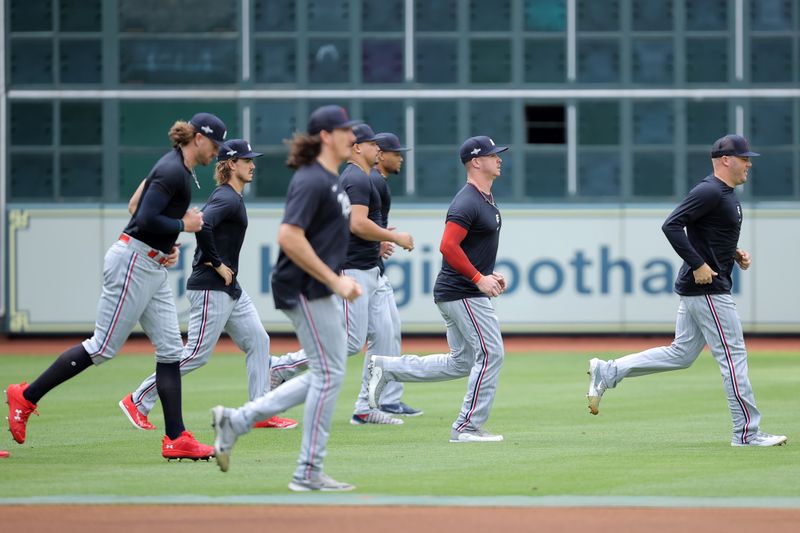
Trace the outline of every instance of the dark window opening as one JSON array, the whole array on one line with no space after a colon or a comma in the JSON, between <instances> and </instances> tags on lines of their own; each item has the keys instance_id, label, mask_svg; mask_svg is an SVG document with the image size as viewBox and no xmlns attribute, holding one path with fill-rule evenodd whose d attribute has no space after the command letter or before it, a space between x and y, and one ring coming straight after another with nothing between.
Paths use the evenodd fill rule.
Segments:
<instances>
[{"instance_id":1,"label":"dark window opening","mask_svg":"<svg viewBox=\"0 0 800 533\"><path fill-rule=\"evenodd\" d=\"M566 144L566 113L564 105L529 105L525 107L526 123L526 144Z\"/></svg>"}]
</instances>

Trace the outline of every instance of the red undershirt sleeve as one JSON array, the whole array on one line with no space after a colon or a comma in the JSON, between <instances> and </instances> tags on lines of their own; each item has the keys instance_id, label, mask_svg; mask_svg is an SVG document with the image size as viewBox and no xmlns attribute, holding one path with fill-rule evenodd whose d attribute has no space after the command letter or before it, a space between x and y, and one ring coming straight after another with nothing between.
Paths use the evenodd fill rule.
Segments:
<instances>
[{"instance_id":1,"label":"red undershirt sleeve","mask_svg":"<svg viewBox=\"0 0 800 533\"><path fill-rule=\"evenodd\" d=\"M467 229L454 222L451 221L446 223L444 232L440 246L440 251L448 264L458 272L475 283L480 277L480 274L467 257L460 245L467 234Z\"/></svg>"}]
</instances>

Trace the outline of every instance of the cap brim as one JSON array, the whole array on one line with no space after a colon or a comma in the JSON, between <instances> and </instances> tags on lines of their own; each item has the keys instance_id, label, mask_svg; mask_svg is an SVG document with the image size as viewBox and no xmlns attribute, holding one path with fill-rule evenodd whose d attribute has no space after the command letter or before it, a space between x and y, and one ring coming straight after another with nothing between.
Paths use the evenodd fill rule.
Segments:
<instances>
[{"instance_id":1,"label":"cap brim","mask_svg":"<svg viewBox=\"0 0 800 533\"><path fill-rule=\"evenodd\" d=\"M741 154L737 154L738 156L743 157L749 157L760 156L760 154L759 153L751 152L746 152Z\"/></svg>"},{"instance_id":2,"label":"cap brim","mask_svg":"<svg viewBox=\"0 0 800 533\"><path fill-rule=\"evenodd\" d=\"M500 153L501 152L508 150L508 147L500 146L495 146L487 155Z\"/></svg>"},{"instance_id":3,"label":"cap brim","mask_svg":"<svg viewBox=\"0 0 800 533\"><path fill-rule=\"evenodd\" d=\"M352 128L353 127L364 123L363 120L350 120L336 127L336 129Z\"/></svg>"},{"instance_id":4,"label":"cap brim","mask_svg":"<svg viewBox=\"0 0 800 533\"><path fill-rule=\"evenodd\" d=\"M400 147L400 148L384 150L382 148L381 150L385 152L405 152L413 150L410 148L404 147Z\"/></svg>"},{"instance_id":5,"label":"cap brim","mask_svg":"<svg viewBox=\"0 0 800 533\"><path fill-rule=\"evenodd\" d=\"M263 154L261 153L252 152L236 157L239 159L251 159L262 156Z\"/></svg>"}]
</instances>

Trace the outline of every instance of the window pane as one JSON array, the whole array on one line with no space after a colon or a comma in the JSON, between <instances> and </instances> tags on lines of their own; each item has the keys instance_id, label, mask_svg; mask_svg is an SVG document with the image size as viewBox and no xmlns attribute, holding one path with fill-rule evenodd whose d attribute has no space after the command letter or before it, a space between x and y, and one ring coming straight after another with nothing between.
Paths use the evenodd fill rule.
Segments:
<instances>
[{"instance_id":1,"label":"window pane","mask_svg":"<svg viewBox=\"0 0 800 533\"><path fill-rule=\"evenodd\" d=\"M53 104L49 102L12 102L10 106L10 133L9 140L12 146L35 145L53 145Z\"/></svg>"},{"instance_id":2,"label":"window pane","mask_svg":"<svg viewBox=\"0 0 800 533\"><path fill-rule=\"evenodd\" d=\"M404 44L402 40L391 40L363 39L362 44L362 82L367 83L401 83L404 78Z\"/></svg>"},{"instance_id":3,"label":"window pane","mask_svg":"<svg viewBox=\"0 0 800 533\"><path fill-rule=\"evenodd\" d=\"M793 177L795 173L793 169L793 157L791 152L762 151L761 157L755 158L750 172L751 176L746 187L751 185L755 197L773 197L784 199L794 194Z\"/></svg>"},{"instance_id":4,"label":"window pane","mask_svg":"<svg viewBox=\"0 0 800 533\"><path fill-rule=\"evenodd\" d=\"M156 150L152 150L141 153L120 153L119 164L119 200L126 202L137 188L140 183L149 173L152 168L165 151L166 152L166 148L163 152Z\"/></svg>"},{"instance_id":5,"label":"window pane","mask_svg":"<svg viewBox=\"0 0 800 533\"><path fill-rule=\"evenodd\" d=\"M349 41L345 39L310 39L309 43L308 78L311 83L343 83L349 81Z\"/></svg>"},{"instance_id":6,"label":"window pane","mask_svg":"<svg viewBox=\"0 0 800 533\"><path fill-rule=\"evenodd\" d=\"M701 151L693 151L689 153L687 162L686 193L695 186L705 177L713 172L712 164L710 156L710 149L711 145L715 139L723 135L719 135L708 143L708 149Z\"/></svg>"},{"instance_id":7,"label":"window pane","mask_svg":"<svg viewBox=\"0 0 800 533\"><path fill-rule=\"evenodd\" d=\"M12 200L35 199L53 199L53 153L38 153L36 154L11 154L10 183L10 196Z\"/></svg>"},{"instance_id":8,"label":"window pane","mask_svg":"<svg viewBox=\"0 0 800 533\"><path fill-rule=\"evenodd\" d=\"M727 38L718 39L688 38L686 42L687 53L686 58L686 78L688 82L725 82L728 78L728 42Z\"/></svg>"},{"instance_id":9,"label":"window pane","mask_svg":"<svg viewBox=\"0 0 800 533\"><path fill-rule=\"evenodd\" d=\"M566 28L566 0L524 0L525 31L556 31L563 32Z\"/></svg>"},{"instance_id":10,"label":"window pane","mask_svg":"<svg viewBox=\"0 0 800 533\"><path fill-rule=\"evenodd\" d=\"M254 24L256 31L260 32L267 31L295 31L296 27L296 5L295 0L256 0L254 3Z\"/></svg>"},{"instance_id":11,"label":"window pane","mask_svg":"<svg viewBox=\"0 0 800 533\"><path fill-rule=\"evenodd\" d=\"M577 27L578 31L614 31L619 30L619 0L607 0L600 2L596 0L578 0L577 5Z\"/></svg>"},{"instance_id":12,"label":"window pane","mask_svg":"<svg viewBox=\"0 0 800 533\"><path fill-rule=\"evenodd\" d=\"M62 40L60 44L60 82L65 83L100 83L102 78L102 59L101 42L97 40Z\"/></svg>"},{"instance_id":13,"label":"window pane","mask_svg":"<svg viewBox=\"0 0 800 533\"><path fill-rule=\"evenodd\" d=\"M237 78L239 56L235 40L203 39L181 40L149 40L121 40L120 45L120 82L136 84L207 84L234 83Z\"/></svg>"},{"instance_id":14,"label":"window pane","mask_svg":"<svg viewBox=\"0 0 800 533\"><path fill-rule=\"evenodd\" d=\"M415 31L455 31L458 18L457 0L437 0L435 3L428 0L415 0Z\"/></svg>"},{"instance_id":15,"label":"window pane","mask_svg":"<svg viewBox=\"0 0 800 533\"><path fill-rule=\"evenodd\" d=\"M578 144L583 145L617 145L620 141L620 118L619 104L615 102L579 102L578 107Z\"/></svg>"},{"instance_id":16,"label":"window pane","mask_svg":"<svg viewBox=\"0 0 800 533\"><path fill-rule=\"evenodd\" d=\"M510 29L511 11L511 4L510 0L493 0L490 4L484 0L470 0L469 4L470 12L470 28L472 32L489 31L501 31Z\"/></svg>"},{"instance_id":17,"label":"window pane","mask_svg":"<svg viewBox=\"0 0 800 533\"><path fill-rule=\"evenodd\" d=\"M254 180L255 192L256 196L263 197L284 198L290 181L294 171L286 166L287 153L268 153L258 159L257 163L256 176Z\"/></svg>"},{"instance_id":18,"label":"window pane","mask_svg":"<svg viewBox=\"0 0 800 533\"><path fill-rule=\"evenodd\" d=\"M53 84L53 48L51 40L11 39L10 76L12 84Z\"/></svg>"},{"instance_id":19,"label":"window pane","mask_svg":"<svg viewBox=\"0 0 800 533\"><path fill-rule=\"evenodd\" d=\"M672 144L674 137L674 128L673 105L672 101L662 101L640 102L633 103L633 140L635 144Z\"/></svg>"},{"instance_id":20,"label":"window pane","mask_svg":"<svg viewBox=\"0 0 800 533\"><path fill-rule=\"evenodd\" d=\"M156 147L166 152L171 145L168 136L168 131L176 120L189 121L194 114L201 112L206 112L214 114L224 121L228 130L230 139L232 133L240 131L238 125L236 104L226 102L178 101L165 102L161 101L136 102L131 101L123 101L119 103L120 129L119 137L121 146ZM162 154L156 150L156 156L150 163L150 168Z\"/></svg>"},{"instance_id":21,"label":"window pane","mask_svg":"<svg viewBox=\"0 0 800 533\"><path fill-rule=\"evenodd\" d=\"M525 157L525 186L526 196L530 197L535 201L539 199L562 198L567 196L566 169L566 156L562 153L557 154L527 153Z\"/></svg>"},{"instance_id":22,"label":"window pane","mask_svg":"<svg viewBox=\"0 0 800 533\"><path fill-rule=\"evenodd\" d=\"M307 19L309 31L349 31L350 9L350 0L308 0L307 11Z\"/></svg>"},{"instance_id":23,"label":"window pane","mask_svg":"<svg viewBox=\"0 0 800 533\"><path fill-rule=\"evenodd\" d=\"M673 80L674 58L672 39L632 39L632 50L633 56L632 75L634 83L659 84L671 84Z\"/></svg>"},{"instance_id":24,"label":"window pane","mask_svg":"<svg viewBox=\"0 0 800 533\"><path fill-rule=\"evenodd\" d=\"M497 144L504 145L508 145L512 140L511 126L512 122L512 103L506 100L497 101L474 100L470 102L470 135L485 135L491 137Z\"/></svg>"},{"instance_id":25,"label":"window pane","mask_svg":"<svg viewBox=\"0 0 800 533\"><path fill-rule=\"evenodd\" d=\"M793 16L792 11L792 0L759 0L750 4L750 12L753 30L790 30Z\"/></svg>"},{"instance_id":26,"label":"window pane","mask_svg":"<svg viewBox=\"0 0 800 533\"><path fill-rule=\"evenodd\" d=\"M103 141L102 130L102 104L98 102L66 102L61 102L61 130L60 141L62 145L101 145Z\"/></svg>"},{"instance_id":27,"label":"window pane","mask_svg":"<svg viewBox=\"0 0 800 533\"><path fill-rule=\"evenodd\" d=\"M727 102L715 101L686 101L687 139L689 144L694 145L708 146L709 151L712 143L716 140L729 132L728 107Z\"/></svg>"},{"instance_id":28,"label":"window pane","mask_svg":"<svg viewBox=\"0 0 800 533\"><path fill-rule=\"evenodd\" d=\"M405 106L403 102L395 100L370 100L362 102L362 119L373 128L376 133L383 132L395 133L403 144L405 136Z\"/></svg>"},{"instance_id":29,"label":"window pane","mask_svg":"<svg viewBox=\"0 0 800 533\"><path fill-rule=\"evenodd\" d=\"M257 145L283 146L283 139L291 139L294 131L305 131L306 124L298 120L294 101L258 101L253 104L253 135L252 144Z\"/></svg>"},{"instance_id":30,"label":"window pane","mask_svg":"<svg viewBox=\"0 0 800 533\"><path fill-rule=\"evenodd\" d=\"M240 17L238 2L220 2L216 0L193 0L187 9L188 2L157 0L129 0L119 2L119 32L132 32L161 33L171 34L176 33L190 33L195 34L205 32L236 31Z\"/></svg>"},{"instance_id":31,"label":"window pane","mask_svg":"<svg viewBox=\"0 0 800 533\"><path fill-rule=\"evenodd\" d=\"M421 83L455 83L458 79L458 56L456 43L455 39L417 39L416 44L415 58L416 80Z\"/></svg>"},{"instance_id":32,"label":"window pane","mask_svg":"<svg viewBox=\"0 0 800 533\"><path fill-rule=\"evenodd\" d=\"M476 40L470 42L470 81L474 83L506 83L511 81L511 42L507 40Z\"/></svg>"},{"instance_id":33,"label":"window pane","mask_svg":"<svg viewBox=\"0 0 800 533\"><path fill-rule=\"evenodd\" d=\"M728 13L733 13L732 4L731 0L686 0L685 8L686 12L686 22L688 30L718 30L722 31L727 29L727 17Z\"/></svg>"},{"instance_id":34,"label":"window pane","mask_svg":"<svg viewBox=\"0 0 800 533\"><path fill-rule=\"evenodd\" d=\"M255 79L257 83L294 83L296 79L297 58L296 53L297 46L295 39L257 39L255 50Z\"/></svg>"},{"instance_id":35,"label":"window pane","mask_svg":"<svg viewBox=\"0 0 800 533\"><path fill-rule=\"evenodd\" d=\"M59 12L60 22L60 31L65 32L94 31L100 31L102 19L101 0L60 0Z\"/></svg>"},{"instance_id":36,"label":"window pane","mask_svg":"<svg viewBox=\"0 0 800 533\"><path fill-rule=\"evenodd\" d=\"M752 145L762 147L778 145L789 145L793 143L793 101L769 100L751 101L750 116L750 122L751 126L749 139ZM755 151L760 153L760 150L754 148Z\"/></svg>"},{"instance_id":37,"label":"window pane","mask_svg":"<svg viewBox=\"0 0 800 533\"><path fill-rule=\"evenodd\" d=\"M632 15L632 23L634 31L668 31L673 29L673 0L633 0Z\"/></svg>"},{"instance_id":38,"label":"window pane","mask_svg":"<svg viewBox=\"0 0 800 533\"><path fill-rule=\"evenodd\" d=\"M96 153L64 154L60 155L60 193L62 197L69 198L103 197L103 175L102 154Z\"/></svg>"},{"instance_id":39,"label":"window pane","mask_svg":"<svg viewBox=\"0 0 800 533\"><path fill-rule=\"evenodd\" d=\"M528 105L525 107L526 133L526 142L529 144L566 144L566 110L563 104L558 103L556 104L550 104Z\"/></svg>"},{"instance_id":40,"label":"window pane","mask_svg":"<svg viewBox=\"0 0 800 533\"><path fill-rule=\"evenodd\" d=\"M418 150L416 156L416 195L427 200L451 198L464 184L466 177L464 169L460 162L457 149L441 150Z\"/></svg>"},{"instance_id":41,"label":"window pane","mask_svg":"<svg viewBox=\"0 0 800 533\"><path fill-rule=\"evenodd\" d=\"M405 13L404 4L404 0L362 0L362 31L404 31L404 19Z\"/></svg>"},{"instance_id":42,"label":"window pane","mask_svg":"<svg viewBox=\"0 0 800 533\"><path fill-rule=\"evenodd\" d=\"M753 37L751 41L751 78L753 82L789 82L793 80L792 38L763 38Z\"/></svg>"},{"instance_id":43,"label":"window pane","mask_svg":"<svg viewBox=\"0 0 800 533\"><path fill-rule=\"evenodd\" d=\"M619 153L597 152L589 150L581 150L578 157L578 192L581 197L615 197L621 194L620 178L620 157Z\"/></svg>"},{"instance_id":44,"label":"window pane","mask_svg":"<svg viewBox=\"0 0 800 533\"><path fill-rule=\"evenodd\" d=\"M635 196L658 197L669 197L674 196L674 162L672 152L644 152L634 154L633 161L633 192Z\"/></svg>"},{"instance_id":45,"label":"window pane","mask_svg":"<svg viewBox=\"0 0 800 533\"><path fill-rule=\"evenodd\" d=\"M578 39L578 81L583 82L618 82L620 67L619 44L617 40Z\"/></svg>"},{"instance_id":46,"label":"window pane","mask_svg":"<svg viewBox=\"0 0 800 533\"><path fill-rule=\"evenodd\" d=\"M451 101L419 101L416 105L416 136L418 145L452 145L459 146L463 139L458 139L458 116L456 103Z\"/></svg>"},{"instance_id":47,"label":"window pane","mask_svg":"<svg viewBox=\"0 0 800 533\"><path fill-rule=\"evenodd\" d=\"M566 62L565 39L542 40L526 40L525 45L525 81L531 83L540 83L544 82L561 83L565 82L566 76Z\"/></svg>"},{"instance_id":48,"label":"window pane","mask_svg":"<svg viewBox=\"0 0 800 533\"><path fill-rule=\"evenodd\" d=\"M10 20L12 32L40 31L52 31L52 0L10 0Z\"/></svg>"}]
</instances>

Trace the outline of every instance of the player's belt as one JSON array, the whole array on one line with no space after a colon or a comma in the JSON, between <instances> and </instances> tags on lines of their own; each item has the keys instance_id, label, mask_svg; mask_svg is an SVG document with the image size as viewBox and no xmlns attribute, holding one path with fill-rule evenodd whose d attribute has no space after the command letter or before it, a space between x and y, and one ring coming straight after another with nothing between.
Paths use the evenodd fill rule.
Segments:
<instances>
[{"instance_id":1,"label":"player's belt","mask_svg":"<svg viewBox=\"0 0 800 533\"><path fill-rule=\"evenodd\" d=\"M166 264L169 258L162 252L158 250L154 249L150 249L145 251L146 255L150 258L162 265ZM122 233L119 238L119 241L127 245L133 240L134 242L141 243L141 241L137 241L136 239L132 239L129 235Z\"/></svg>"}]
</instances>

